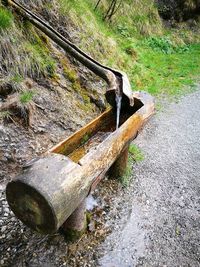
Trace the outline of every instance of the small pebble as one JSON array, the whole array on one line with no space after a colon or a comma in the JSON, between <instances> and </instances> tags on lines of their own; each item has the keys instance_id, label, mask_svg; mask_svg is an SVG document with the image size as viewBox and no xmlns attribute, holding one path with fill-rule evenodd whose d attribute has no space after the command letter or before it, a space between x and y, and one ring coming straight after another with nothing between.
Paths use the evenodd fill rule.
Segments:
<instances>
[{"instance_id":1,"label":"small pebble","mask_svg":"<svg viewBox=\"0 0 200 267\"><path fill-rule=\"evenodd\" d=\"M7 208L5 208L5 212L8 213L11 211Z\"/></svg>"},{"instance_id":2,"label":"small pebble","mask_svg":"<svg viewBox=\"0 0 200 267\"><path fill-rule=\"evenodd\" d=\"M1 231L2 233L6 231L7 227L5 226L4 225L1 229Z\"/></svg>"}]
</instances>

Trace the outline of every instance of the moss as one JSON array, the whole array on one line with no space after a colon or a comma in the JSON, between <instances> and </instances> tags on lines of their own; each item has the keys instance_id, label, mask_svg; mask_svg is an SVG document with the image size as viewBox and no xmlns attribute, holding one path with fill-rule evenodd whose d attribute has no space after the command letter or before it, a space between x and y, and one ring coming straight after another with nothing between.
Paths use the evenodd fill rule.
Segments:
<instances>
[{"instance_id":1,"label":"moss","mask_svg":"<svg viewBox=\"0 0 200 267\"><path fill-rule=\"evenodd\" d=\"M81 141L81 145L84 145L90 138L89 134L86 133L83 137Z\"/></svg>"},{"instance_id":2,"label":"moss","mask_svg":"<svg viewBox=\"0 0 200 267\"><path fill-rule=\"evenodd\" d=\"M63 232L65 237L65 240L69 242L74 242L81 238L86 231L87 229L87 216L85 216L85 221L83 223L83 229L80 230L74 229L65 228L65 231Z\"/></svg>"},{"instance_id":3,"label":"moss","mask_svg":"<svg viewBox=\"0 0 200 267\"><path fill-rule=\"evenodd\" d=\"M67 58L65 57L66 58L60 57L63 55L59 55L59 60L63 69L63 73L66 79L67 79L72 83L74 84L78 79L78 76L76 71L70 64Z\"/></svg>"},{"instance_id":4,"label":"moss","mask_svg":"<svg viewBox=\"0 0 200 267\"><path fill-rule=\"evenodd\" d=\"M83 110L83 111L87 112L91 111L91 105L85 104L79 101L77 101L76 105L79 110Z\"/></svg>"},{"instance_id":5,"label":"moss","mask_svg":"<svg viewBox=\"0 0 200 267\"><path fill-rule=\"evenodd\" d=\"M77 80L77 72L76 74L75 70L65 67L63 67L64 76L72 83L75 83Z\"/></svg>"},{"instance_id":6,"label":"moss","mask_svg":"<svg viewBox=\"0 0 200 267\"><path fill-rule=\"evenodd\" d=\"M84 233L85 233L86 229L86 228L81 231L69 229L67 231L65 234L65 240L69 242L74 242L81 238Z\"/></svg>"},{"instance_id":7,"label":"moss","mask_svg":"<svg viewBox=\"0 0 200 267\"><path fill-rule=\"evenodd\" d=\"M84 87L83 89L78 81L76 81L72 86L73 89L82 97L84 104L90 104L90 99L88 95L88 93Z\"/></svg>"}]
</instances>

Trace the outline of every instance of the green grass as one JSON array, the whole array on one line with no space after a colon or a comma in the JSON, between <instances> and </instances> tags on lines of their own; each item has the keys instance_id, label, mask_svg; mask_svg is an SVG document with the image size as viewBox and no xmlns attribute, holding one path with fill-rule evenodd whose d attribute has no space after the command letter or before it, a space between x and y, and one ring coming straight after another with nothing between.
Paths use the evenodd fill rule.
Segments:
<instances>
[{"instance_id":1,"label":"green grass","mask_svg":"<svg viewBox=\"0 0 200 267\"><path fill-rule=\"evenodd\" d=\"M51 56L48 50L43 44L41 46L41 43L35 43L27 42L24 44L24 48L26 52L27 53L32 66L33 70L38 73L43 73L43 75L53 77L55 73L56 66L56 62L55 61Z\"/></svg>"},{"instance_id":2,"label":"green grass","mask_svg":"<svg viewBox=\"0 0 200 267\"><path fill-rule=\"evenodd\" d=\"M129 147L129 155L127 167L125 173L122 177L119 177L119 179L123 187L128 187L131 181L132 173L132 165L133 159L135 162L139 162L143 160L144 160L144 155L140 148L134 144L131 144Z\"/></svg>"},{"instance_id":3,"label":"green grass","mask_svg":"<svg viewBox=\"0 0 200 267\"><path fill-rule=\"evenodd\" d=\"M7 111L0 111L0 119L4 120L5 119L9 119L11 115L12 115L10 111L6 110Z\"/></svg>"},{"instance_id":4,"label":"green grass","mask_svg":"<svg viewBox=\"0 0 200 267\"><path fill-rule=\"evenodd\" d=\"M121 177L119 177L119 180L123 187L128 187L131 181L132 175L132 165L133 159L135 162L139 162L143 160L144 160L144 155L140 148L134 144L131 144L129 147L129 155L127 167L125 171L125 174Z\"/></svg>"},{"instance_id":5,"label":"green grass","mask_svg":"<svg viewBox=\"0 0 200 267\"><path fill-rule=\"evenodd\" d=\"M127 167L125 171L125 174L123 176L119 177L119 180L123 187L128 187L131 181L132 173L132 168L131 159L129 156Z\"/></svg>"},{"instance_id":6,"label":"green grass","mask_svg":"<svg viewBox=\"0 0 200 267\"><path fill-rule=\"evenodd\" d=\"M191 87L197 79L200 73L200 62L199 58L200 52L200 44L195 44L190 46L189 50L182 53L176 52L169 54L147 49L145 49L140 53L139 62L143 67L143 75L140 79L139 89L142 89L147 91L154 95L165 94L171 96L184 94L188 91L187 87Z\"/></svg>"},{"instance_id":7,"label":"green grass","mask_svg":"<svg viewBox=\"0 0 200 267\"><path fill-rule=\"evenodd\" d=\"M15 74L11 79L12 82L17 83L17 84L22 82L24 79L21 75L17 74Z\"/></svg>"},{"instance_id":8,"label":"green grass","mask_svg":"<svg viewBox=\"0 0 200 267\"><path fill-rule=\"evenodd\" d=\"M28 104L31 100L32 101L34 94L34 92L30 91L24 91L26 92L22 92L19 97L20 101L21 104L24 105Z\"/></svg>"},{"instance_id":9,"label":"green grass","mask_svg":"<svg viewBox=\"0 0 200 267\"><path fill-rule=\"evenodd\" d=\"M165 54L182 53L188 52L189 50L189 46L185 44L181 45L177 45L174 43L173 42L169 36L165 36L159 37L153 36L146 39L146 44L155 51L161 52Z\"/></svg>"},{"instance_id":10,"label":"green grass","mask_svg":"<svg viewBox=\"0 0 200 267\"><path fill-rule=\"evenodd\" d=\"M156 96L162 95L173 96L184 94L190 90L199 76L200 70L200 62L199 58L200 52L200 42L194 38L192 33L185 30L177 32L164 29L155 7L150 0L145 0L146 5L139 2L133 5L128 2L128 0L124 1L124 9L113 19L113 23L109 24L103 21L103 13L107 4L107 0L103 0L102 8L95 13L93 9L96 2L92 0L81 1L81 0L74 1L60 0L62 13L66 15L70 16L74 23L79 29L80 47L102 63L111 67L119 69L127 73L131 83L133 90L144 90ZM192 41L188 42L188 35ZM94 44L91 47L90 43Z\"/></svg>"},{"instance_id":11,"label":"green grass","mask_svg":"<svg viewBox=\"0 0 200 267\"><path fill-rule=\"evenodd\" d=\"M129 147L129 152L131 156L134 160L134 161L138 162L144 160L144 155L140 148L134 144L131 144Z\"/></svg>"},{"instance_id":12,"label":"green grass","mask_svg":"<svg viewBox=\"0 0 200 267\"><path fill-rule=\"evenodd\" d=\"M13 20L13 16L11 12L6 9L2 7L0 7L0 30L2 29L6 29L12 26Z\"/></svg>"},{"instance_id":13,"label":"green grass","mask_svg":"<svg viewBox=\"0 0 200 267\"><path fill-rule=\"evenodd\" d=\"M77 45L86 52L105 65L121 70L127 73L131 83L133 90L144 90L156 96L164 94L170 96L185 94L193 86L199 75L200 71L200 62L199 58L200 50L200 38L194 37L193 33L185 29L181 30L169 30L164 29L156 8L151 0L137 1L133 4L131 0L124 0L122 9L113 17L113 21L109 24L102 19L108 4L109 0L102 0L103 5L95 13L94 8L96 0L59 0L58 12L72 24L74 28L74 39L77 40ZM20 38L14 43L14 32L10 43L18 51L18 55L27 54L20 67L20 73L24 75L23 70L29 70L28 75L34 77L42 76L49 77L54 77L56 72L57 64L52 56L50 47L41 40L40 36L34 31L32 26L27 27L27 37L18 45ZM4 8L0 8L0 29L11 26L13 19L12 14ZM77 87L76 81L77 79L76 71L65 68L64 73L67 79L71 81L74 87Z\"/></svg>"}]
</instances>

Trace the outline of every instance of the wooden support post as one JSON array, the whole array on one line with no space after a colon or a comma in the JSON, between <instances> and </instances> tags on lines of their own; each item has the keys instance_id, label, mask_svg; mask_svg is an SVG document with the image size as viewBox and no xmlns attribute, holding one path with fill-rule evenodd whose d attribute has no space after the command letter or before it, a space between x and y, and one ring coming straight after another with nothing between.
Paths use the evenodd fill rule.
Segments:
<instances>
[{"instance_id":1,"label":"wooden support post","mask_svg":"<svg viewBox=\"0 0 200 267\"><path fill-rule=\"evenodd\" d=\"M127 167L128 163L128 157L129 149L129 145L125 147L117 159L112 166L109 171L110 176L114 178L119 178L123 176L126 172Z\"/></svg>"},{"instance_id":2,"label":"wooden support post","mask_svg":"<svg viewBox=\"0 0 200 267\"><path fill-rule=\"evenodd\" d=\"M83 235L87 228L86 208L86 206L85 199L79 206L71 215L62 226L62 229L66 238L66 240L71 241L75 241L81 237Z\"/></svg>"}]
</instances>

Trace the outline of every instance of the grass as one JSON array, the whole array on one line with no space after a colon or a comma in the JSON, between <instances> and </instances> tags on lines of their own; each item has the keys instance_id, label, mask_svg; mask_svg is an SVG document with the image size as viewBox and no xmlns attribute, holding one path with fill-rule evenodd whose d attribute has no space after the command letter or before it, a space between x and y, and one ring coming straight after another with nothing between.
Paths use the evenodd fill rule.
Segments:
<instances>
[{"instance_id":1,"label":"grass","mask_svg":"<svg viewBox=\"0 0 200 267\"><path fill-rule=\"evenodd\" d=\"M123 187L128 187L131 181L132 173L132 168L131 159L129 156L127 167L125 171L125 174L123 176L119 177L119 180Z\"/></svg>"},{"instance_id":2,"label":"grass","mask_svg":"<svg viewBox=\"0 0 200 267\"><path fill-rule=\"evenodd\" d=\"M121 177L119 177L119 179L123 187L128 187L131 181L132 173L132 165L133 159L135 162L139 162L144 160L144 155L140 148L134 144L131 144L129 147L129 155L127 167L125 171L125 174Z\"/></svg>"},{"instance_id":3,"label":"grass","mask_svg":"<svg viewBox=\"0 0 200 267\"><path fill-rule=\"evenodd\" d=\"M2 7L0 7L0 30L5 29L6 29L12 26L13 20L13 16L11 12L6 9Z\"/></svg>"},{"instance_id":4,"label":"grass","mask_svg":"<svg viewBox=\"0 0 200 267\"><path fill-rule=\"evenodd\" d=\"M198 60L200 51L200 45L197 38L193 44L193 34L186 30L180 31L164 30L156 8L150 0L138 1L135 4L129 3L129 0L125 0L123 4L123 8L113 17L113 21L109 24L102 19L109 0L102 0L103 5L95 13L94 8L96 1L92 0L80 1L82 0L58 0L59 6L58 10L61 16L67 18L77 31L74 32L79 47L102 63L111 67L119 69L127 73L131 83L133 90L145 90L156 96L164 94L171 96L182 94L187 92L186 88L193 85L200 71L200 61ZM11 71L13 74L18 73L22 76L29 76L35 78L43 76L48 77L54 77L57 66L56 62L52 56L51 51L32 26L28 26L21 24L21 28L26 27L27 31L26 36L21 36L20 29L18 28L9 35L10 41L8 48L12 47L16 52L17 57L13 58L13 54L10 50L6 51L7 59L2 58L6 63L7 70L16 65L18 69ZM2 16L2 27L9 27L13 20L11 13L4 8L0 8L0 19ZM64 68L64 76L71 81L76 90L77 84L77 76L76 71L71 68ZM19 36L15 36L16 32L20 33ZM21 63L15 62L17 58ZM2 48L5 47L2 41Z\"/></svg>"},{"instance_id":5,"label":"grass","mask_svg":"<svg viewBox=\"0 0 200 267\"><path fill-rule=\"evenodd\" d=\"M129 152L131 156L132 159L134 159L134 161L139 162L143 160L144 160L144 155L140 148L136 145L135 144L131 144L129 147Z\"/></svg>"},{"instance_id":6,"label":"grass","mask_svg":"<svg viewBox=\"0 0 200 267\"><path fill-rule=\"evenodd\" d=\"M19 97L20 101L21 104L24 105L28 104L31 100L32 101L34 94L34 92L30 91L24 91L26 92L22 92Z\"/></svg>"},{"instance_id":7,"label":"grass","mask_svg":"<svg viewBox=\"0 0 200 267\"><path fill-rule=\"evenodd\" d=\"M24 44L24 48L26 52L27 53L33 69L39 75L41 72L45 76L49 75L47 76L53 77L53 76L55 73L56 64L55 60L51 57L48 50L43 46L39 43L33 43L27 42L25 43Z\"/></svg>"},{"instance_id":8,"label":"grass","mask_svg":"<svg viewBox=\"0 0 200 267\"><path fill-rule=\"evenodd\" d=\"M0 119L4 120L5 119L9 119L11 115L12 115L10 111L6 110L7 111L1 111L0 114Z\"/></svg>"},{"instance_id":9,"label":"grass","mask_svg":"<svg viewBox=\"0 0 200 267\"><path fill-rule=\"evenodd\" d=\"M11 81L18 84L19 83L21 83L24 79L22 76L16 73L12 78L11 76Z\"/></svg>"},{"instance_id":10,"label":"grass","mask_svg":"<svg viewBox=\"0 0 200 267\"><path fill-rule=\"evenodd\" d=\"M52 54L53 54L48 44L41 37L32 25L27 27L27 23L15 22L12 27L6 30L1 32L0 45L0 69L3 70L4 77L14 77L13 83L19 83L22 77L26 78L27 76L34 79L48 77L53 78L56 72L56 62Z\"/></svg>"},{"instance_id":11,"label":"grass","mask_svg":"<svg viewBox=\"0 0 200 267\"><path fill-rule=\"evenodd\" d=\"M200 43L195 34L186 30L180 31L165 30L160 19L156 8L150 0L146 0L142 3L139 1L133 5L124 0L124 8L114 17L113 22L109 24L103 21L103 12L108 4L107 0L103 0L101 8L95 13L93 9L96 2L92 0L81 1L81 0L74 1L60 0L61 8L62 13L69 16L78 29L77 35L80 40L78 44L81 48L105 65L119 69L127 73L132 85L133 90L144 90L156 96L165 94L170 97L186 93L195 84L200 72L200 62L199 58L200 50Z\"/></svg>"},{"instance_id":12,"label":"grass","mask_svg":"<svg viewBox=\"0 0 200 267\"><path fill-rule=\"evenodd\" d=\"M189 50L189 46L185 44L181 45L178 45L174 44L172 40L167 36L157 37L158 36L153 36L151 37L146 39L146 41L147 45L155 51L161 52L165 54L181 53L188 52Z\"/></svg>"},{"instance_id":13,"label":"grass","mask_svg":"<svg viewBox=\"0 0 200 267\"><path fill-rule=\"evenodd\" d=\"M147 49L144 49L140 55L139 61L143 66L143 75L138 82L138 89L142 89L147 91L154 95L164 94L170 96L185 94L188 90L187 87L191 87L194 84L198 77L200 72L200 63L199 59L200 49L200 44L195 44L190 46L189 51L181 53L176 52L169 54Z\"/></svg>"},{"instance_id":14,"label":"grass","mask_svg":"<svg viewBox=\"0 0 200 267\"><path fill-rule=\"evenodd\" d=\"M102 63L111 67L119 69L127 73L131 83L133 90L144 90L156 96L164 94L170 96L185 94L189 87L193 86L199 75L200 69L200 61L198 60L200 51L200 38L185 29L181 30L167 30L163 27L156 8L151 0L137 1L133 4L128 0L123 1L123 6L113 18L113 21L109 24L103 20L103 14L108 5L108 0L102 0L101 8L95 12L94 7L97 0L59 0L58 12L63 19L67 17L70 23L77 30L73 33L79 47ZM19 69L11 71L13 75L18 72L22 76L29 76L36 78L39 76L54 77L57 66L51 51L32 26L27 27L23 23L20 27L9 33L10 43L5 48L3 40L0 50L9 49L6 52L7 58L2 58L6 63L6 69L9 71L11 67L15 66ZM13 20L11 13L7 9L0 7L0 27L10 27ZM73 86L77 89L77 77L76 70L65 68L64 73L65 77L72 82ZM26 36L21 34L20 28L25 27L27 30ZM11 48L16 52L11 54ZM14 58L12 54L17 54Z\"/></svg>"}]
</instances>

